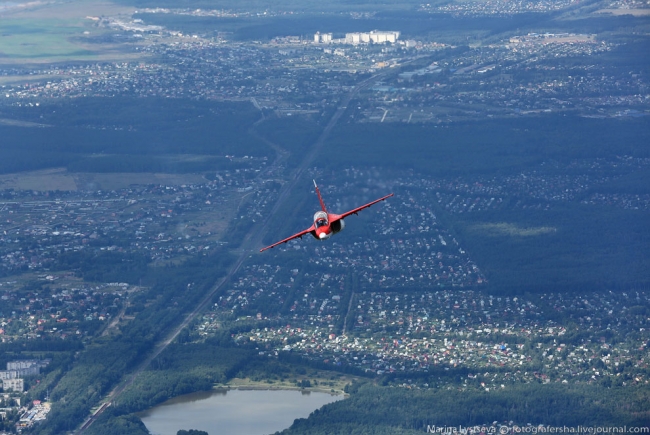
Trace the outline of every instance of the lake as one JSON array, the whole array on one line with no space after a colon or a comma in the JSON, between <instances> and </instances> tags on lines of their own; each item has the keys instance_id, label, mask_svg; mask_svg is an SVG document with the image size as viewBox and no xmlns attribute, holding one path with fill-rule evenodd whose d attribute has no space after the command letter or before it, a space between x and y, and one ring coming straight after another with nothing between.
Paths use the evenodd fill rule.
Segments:
<instances>
[{"instance_id":1,"label":"lake","mask_svg":"<svg viewBox=\"0 0 650 435\"><path fill-rule=\"evenodd\" d=\"M344 397L318 392L307 392L292 390L214 390L212 391L194 393L174 398L138 415L152 435L175 435L179 429L196 429L206 431L211 435L260 435L272 433L288 428L296 418L306 418L310 413L328 403L340 400Z\"/></svg>"}]
</instances>

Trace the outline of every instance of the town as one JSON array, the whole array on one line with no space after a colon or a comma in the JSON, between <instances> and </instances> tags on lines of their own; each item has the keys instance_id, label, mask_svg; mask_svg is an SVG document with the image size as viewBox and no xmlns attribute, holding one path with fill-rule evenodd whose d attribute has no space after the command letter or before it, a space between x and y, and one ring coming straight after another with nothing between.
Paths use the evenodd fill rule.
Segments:
<instances>
[{"instance_id":1,"label":"town","mask_svg":"<svg viewBox=\"0 0 650 435\"><path fill-rule=\"evenodd\" d=\"M529 384L642 391L650 381L650 296L647 285L648 154L644 148L650 107L650 84L637 39L643 26L632 23L634 38L619 34L629 16L613 31L599 21L600 17L650 9L636 0L618 0L588 7L575 0L418 4L405 13L417 26L398 26L400 14L337 11L317 29L290 20L313 19L306 11L144 7L125 13L88 14L67 42L84 46L79 58L14 64L0 51L0 125L17 154L4 159L0 182L0 360L0 434L28 433L57 419L60 431L85 430L106 410L133 413L173 396L226 383L236 375L254 374L268 385L287 381L279 373L290 373L296 388L306 387L323 373L365 379L399 392L454 391L488 397ZM188 364L219 354L200 382L167 376L170 387L153 398L135 394L122 402L109 398L128 390L125 376L175 369L167 346L199 349ZM395 195L346 221L345 231L324 242L305 237L260 253L258 249L309 226L319 205L310 180L317 180L329 211L339 213L391 192ZM81 363L94 350L106 360L79 375ZM49 148L52 132L74 135L69 144ZM526 20L545 14L563 18L537 27ZM598 23L572 25L582 12ZM496 19L495 29L481 29L477 22ZM77 381L84 376L99 380L91 387ZM59 412L74 407L74 418Z\"/></svg>"},{"instance_id":2,"label":"town","mask_svg":"<svg viewBox=\"0 0 650 435\"><path fill-rule=\"evenodd\" d=\"M639 71L618 69L598 60L624 47L597 34L559 33L528 33L467 44L450 37L413 39L398 30L334 34L326 30L308 35L286 35L266 41L233 40L224 32L187 33L158 26L145 26L143 22L164 12L140 11L127 23L123 17L91 17L91 28L83 38L95 43L117 37L138 61L63 63L31 67L0 66L2 104L11 107L31 107L53 98L101 96L152 96L230 101L252 100L256 106L285 116L296 115L317 117L338 102L359 76L381 74L381 82L362 92L362 99L350 115L357 122L447 123L471 119L533 115L543 113L567 113L593 117L641 117L648 108L648 78ZM541 2L536 6L544 10L566 7L574 2ZM176 11L179 16L203 14L207 11ZM493 8L515 7L514 3L495 2ZM166 10L163 15L176 15L173 11ZM457 7L479 7L471 3Z\"/></svg>"},{"instance_id":3,"label":"town","mask_svg":"<svg viewBox=\"0 0 650 435\"><path fill-rule=\"evenodd\" d=\"M645 313L649 295L643 293L625 294L623 298L611 293L572 297L555 294L540 295L534 298L485 296L472 291L440 291L415 294L388 292L355 294L352 308L347 317L355 323L341 336L332 332L334 319L328 312L336 312L328 306L339 302L337 295L322 299L313 297L308 289L301 300L305 307L294 311L299 315L279 316L278 321L286 326L266 327L235 335L233 339L242 345L255 345L261 355L276 356L283 352L294 353L333 367L350 366L379 375L394 373L426 373L433 368L463 368L467 374L460 387L493 388L504 388L508 384L522 382L599 383L606 386L617 385L648 384L648 319ZM225 309L216 306L212 314L205 314L195 333L206 337L222 323ZM227 302L246 303L246 297L253 302L262 295L255 293L233 292ZM459 387L446 379L442 385L408 384L403 386L422 388ZM627 330L625 334L611 333L612 327L618 331ZM608 335L599 335L607 329Z\"/></svg>"},{"instance_id":4,"label":"town","mask_svg":"<svg viewBox=\"0 0 650 435\"><path fill-rule=\"evenodd\" d=\"M482 289L490 282L468 251L437 216L441 214L483 213L502 208L548 211L565 202L580 206L648 210L650 197L594 192L623 175L647 170L650 160L621 157L615 160L574 161L572 176L556 176L557 163L549 162L517 177L435 179L397 170L391 173L349 168L321 186L334 211L360 201L355 184L371 185L386 181L398 189L394 198L364 216L351 218L349 229L326 244L304 238L254 258L234 278L231 285L190 333L198 341L239 323L253 322L248 333L237 333L231 338L237 345L258 347L260 354L274 358L283 353L294 353L334 367L354 367L375 375L425 372L434 366L468 369L462 388L503 389L511 382L594 382L624 386L648 382L648 295L643 291L581 295L548 294L511 297L493 296ZM142 308L138 282L104 281L112 275L88 275L64 259L73 254L118 255L122 258L139 258L156 268L210 252L229 243L227 226L219 216L255 226L275 196L272 184L251 176L265 167L266 161L258 158L248 170L220 171L214 179L192 184L127 187L106 191L75 190L54 192L4 190L1 213L0 264L5 277L1 282L0 340L4 343L39 340L75 343L116 332ZM28 373L9 388L12 400L37 383L40 375ZM380 230L367 239L360 230L371 222ZM412 381L404 386L422 388L444 386ZM323 174L314 169L310 175L323 180ZM287 256L291 256L293 267L287 267Z\"/></svg>"},{"instance_id":5,"label":"town","mask_svg":"<svg viewBox=\"0 0 650 435\"><path fill-rule=\"evenodd\" d=\"M3 389L0 413L2 420L7 419L7 413L17 413L19 417L17 428L22 429L29 428L36 424L45 420L50 410L50 403L37 400L28 403L24 403L23 393L24 389L24 377L29 377L33 378L38 377L41 369L45 367L50 363L50 359L42 359L40 360L17 360L7 362L7 370L0 371L0 383Z\"/></svg>"}]
</instances>

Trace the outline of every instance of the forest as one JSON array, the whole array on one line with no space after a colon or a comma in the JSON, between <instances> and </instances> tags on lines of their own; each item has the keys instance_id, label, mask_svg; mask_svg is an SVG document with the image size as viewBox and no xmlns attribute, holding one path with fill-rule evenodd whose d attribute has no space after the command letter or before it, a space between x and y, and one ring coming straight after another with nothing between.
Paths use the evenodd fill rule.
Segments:
<instances>
[{"instance_id":1,"label":"forest","mask_svg":"<svg viewBox=\"0 0 650 435\"><path fill-rule=\"evenodd\" d=\"M216 103L189 101L171 101L163 99L140 99L121 97L117 98L83 98L72 101L44 104L37 107L23 107L19 110L0 108L0 117L38 123L41 127L29 127L0 125L0 174L59 167L63 167L73 172L161 172L176 173L199 172L217 169L238 169L242 164L231 162L225 155L266 157L274 155L273 150L248 131L261 115L249 103ZM54 143L50 139L53 135L61 138Z\"/></svg>"},{"instance_id":2,"label":"forest","mask_svg":"<svg viewBox=\"0 0 650 435\"><path fill-rule=\"evenodd\" d=\"M609 157L624 155L639 157L650 157L650 149L646 146L650 141L650 121L647 117L636 119L593 119L574 116L548 115L535 117L463 122L445 125L371 124L347 124L333 132L327 141L328 159L318 161L319 166L329 169L345 166L351 162L362 162L367 166L413 169L424 174L439 176L448 176L514 173L548 160L568 162L574 159Z\"/></svg>"},{"instance_id":3,"label":"forest","mask_svg":"<svg viewBox=\"0 0 650 435\"><path fill-rule=\"evenodd\" d=\"M646 426L650 420L648 404L650 397L646 388L640 387L633 390L611 389L604 396L602 389L590 385L576 386L526 384L495 391L467 393L455 390L420 390L380 387L366 381L349 386L350 397L346 400L332 403L312 413L309 418L296 420L293 425L281 434L358 434L421 433L426 431L427 425L440 427L485 426L495 422L506 425L510 422L561 427L594 426Z\"/></svg>"},{"instance_id":4,"label":"forest","mask_svg":"<svg viewBox=\"0 0 650 435\"><path fill-rule=\"evenodd\" d=\"M542 214L533 212L505 210L478 215L467 215L453 221L452 226L460 237L467 241L477 261L481 263L490 280L490 290L502 294L515 294L522 291L546 293L550 287L555 291L570 292L585 292L612 289L622 290L647 286L649 282L648 244L650 233L648 226L644 224L643 212L627 210L598 209L596 213L572 204L568 204ZM515 222L520 228L534 228L551 224L557 229L552 234L531 237L513 236L487 231L486 226L501 222Z\"/></svg>"}]
</instances>

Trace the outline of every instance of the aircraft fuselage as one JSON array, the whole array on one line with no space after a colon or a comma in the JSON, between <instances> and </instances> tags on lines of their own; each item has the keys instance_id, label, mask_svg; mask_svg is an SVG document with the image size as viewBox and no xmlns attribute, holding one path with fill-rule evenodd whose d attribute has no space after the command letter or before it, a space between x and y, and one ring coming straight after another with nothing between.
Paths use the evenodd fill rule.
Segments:
<instances>
[{"instance_id":1,"label":"aircraft fuselage","mask_svg":"<svg viewBox=\"0 0 650 435\"><path fill-rule=\"evenodd\" d=\"M314 216L314 229L311 233L313 237L319 240L325 240L329 238L334 234L339 232L345 228L345 222L339 215L328 213L324 211L317 211Z\"/></svg>"},{"instance_id":2,"label":"aircraft fuselage","mask_svg":"<svg viewBox=\"0 0 650 435\"><path fill-rule=\"evenodd\" d=\"M261 252L297 238L301 238L309 233L315 238L322 241L328 239L333 235L343 230L345 226L344 218L350 215L355 214L377 203L385 200L393 195L392 193L361 206L341 214L336 214L328 213L318 187L314 181L315 190L321 206L321 210L315 213L313 219L313 225L306 229L266 247L259 250Z\"/></svg>"}]
</instances>

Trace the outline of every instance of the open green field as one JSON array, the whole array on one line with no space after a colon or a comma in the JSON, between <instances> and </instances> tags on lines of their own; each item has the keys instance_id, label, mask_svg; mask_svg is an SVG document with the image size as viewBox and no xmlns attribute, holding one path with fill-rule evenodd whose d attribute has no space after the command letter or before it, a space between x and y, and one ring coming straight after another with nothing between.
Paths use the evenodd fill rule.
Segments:
<instances>
[{"instance_id":1,"label":"open green field","mask_svg":"<svg viewBox=\"0 0 650 435\"><path fill-rule=\"evenodd\" d=\"M69 172L64 168L53 168L48 169L0 175L0 189L30 190L41 191L72 191L91 188L110 190L126 188L131 185L163 184L174 185L201 183L206 181L201 174L189 173L153 173L149 172L133 173L87 173L81 172L77 173Z\"/></svg>"},{"instance_id":2,"label":"open green field","mask_svg":"<svg viewBox=\"0 0 650 435\"><path fill-rule=\"evenodd\" d=\"M123 59L131 54L125 52L124 46L117 44L87 44L88 39L114 30L97 28L89 17L107 15L130 15L134 8L100 0L74 0L65 2L55 1L46 3L34 2L5 2L0 0L0 64L14 64L58 62L81 60L108 60L117 58Z\"/></svg>"},{"instance_id":3,"label":"open green field","mask_svg":"<svg viewBox=\"0 0 650 435\"><path fill-rule=\"evenodd\" d=\"M76 35L82 35L85 29L83 23L76 19L63 20L59 19L14 18L0 20L0 57L6 58L38 60L43 58L54 59L60 58L65 59L72 57L86 57L91 56L95 53L72 42L70 38Z\"/></svg>"}]
</instances>

